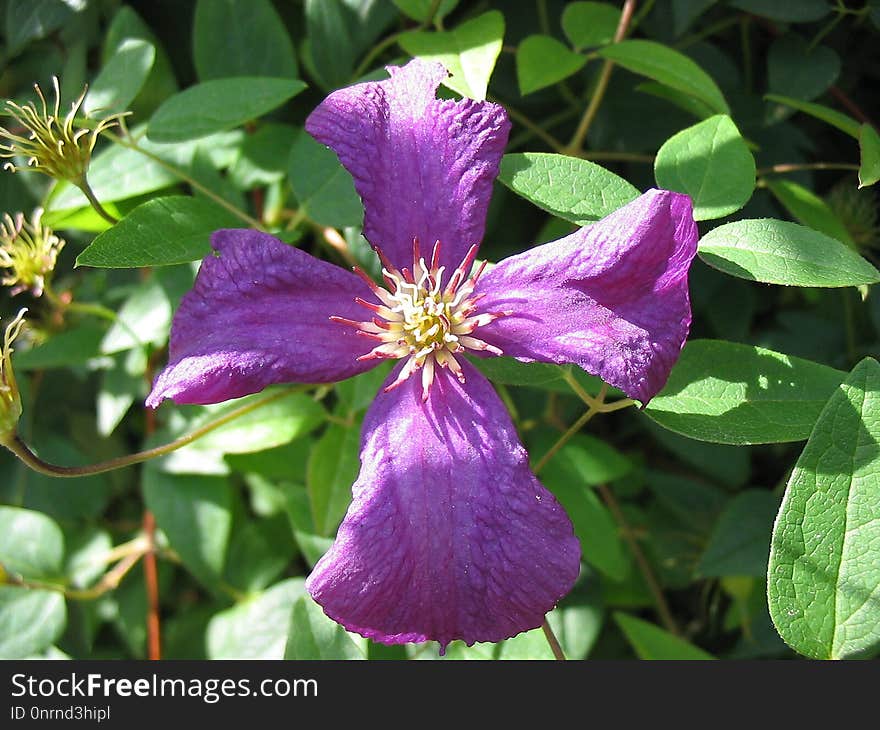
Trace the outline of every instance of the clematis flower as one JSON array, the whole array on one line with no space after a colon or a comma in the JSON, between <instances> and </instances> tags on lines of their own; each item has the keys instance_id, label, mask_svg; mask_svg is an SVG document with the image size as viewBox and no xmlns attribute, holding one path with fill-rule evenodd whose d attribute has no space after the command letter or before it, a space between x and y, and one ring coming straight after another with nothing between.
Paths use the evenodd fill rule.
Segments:
<instances>
[{"instance_id":1,"label":"clematis flower","mask_svg":"<svg viewBox=\"0 0 880 730\"><path fill-rule=\"evenodd\" d=\"M535 627L573 585L579 572L580 548L566 512L529 469L527 454L498 395L466 356L511 356L520 360L576 364L645 403L662 387L687 335L691 319L686 277L698 237L688 196L653 189L601 221L560 240L503 260L488 271L473 264L484 230L488 202L510 126L501 106L470 100L438 100L434 93L447 72L439 65L416 60L400 68L391 67L389 80L360 84L334 92L308 117L306 130L334 150L352 175L365 207L364 232L385 266L381 286L361 272L351 273L253 230L220 230L211 239L215 253L204 260L192 291L185 296L172 324L169 366L159 375L147 403L154 407L167 397L178 403L211 403L255 392L275 382L334 382L363 372L386 358L398 361L367 413L363 424L360 473L352 489L353 500L335 541L307 579L307 588L326 613L346 628L383 643L498 641Z\"/></svg>"}]
</instances>

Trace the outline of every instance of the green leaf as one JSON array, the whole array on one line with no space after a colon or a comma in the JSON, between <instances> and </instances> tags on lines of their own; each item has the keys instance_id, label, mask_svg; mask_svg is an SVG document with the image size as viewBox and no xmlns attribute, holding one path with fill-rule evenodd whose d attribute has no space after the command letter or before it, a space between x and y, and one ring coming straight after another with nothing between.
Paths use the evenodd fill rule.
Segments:
<instances>
[{"instance_id":1,"label":"green leaf","mask_svg":"<svg viewBox=\"0 0 880 730\"><path fill-rule=\"evenodd\" d=\"M586 434L576 434L558 454L555 458L565 466L580 484L591 486L603 484L625 477L632 469L632 463L616 449L604 441Z\"/></svg>"},{"instance_id":2,"label":"green leaf","mask_svg":"<svg viewBox=\"0 0 880 730\"><path fill-rule=\"evenodd\" d=\"M768 596L771 616L782 638L797 651L812 658L844 659L875 651L880 643L880 564L876 558L880 537L880 363L868 357L860 362L827 402L790 477L773 533L768 574Z\"/></svg>"},{"instance_id":3,"label":"green leaf","mask_svg":"<svg viewBox=\"0 0 880 730\"><path fill-rule=\"evenodd\" d=\"M344 628L326 616L320 606L308 595L298 599L294 604L289 635L284 658L295 660L361 660L366 658L363 650L358 646L363 640L350 635Z\"/></svg>"},{"instance_id":4,"label":"green leaf","mask_svg":"<svg viewBox=\"0 0 880 730\"><path fill-rule=\"evenodd\" d=\"M575 50L579 50L607 44L612 42L618 25L621 13L620 9L606 3L594 2L571 2L566 5L561 18L562 29Z\"/></svg>"},{"instance_id":5,"label":"green leaf","mask_svg":"<svg viewBox=\"0 0 880 730\"><path fill-rule=\"evenodd\" d=\"M0 585L0 659L19 659L32 657L53 644L61 635L66 625L66 614L64 598L60 593L52 591L30 590Z\"/></svg>"},{"instance_id":6,"label":"green leaf","mask_svg":"<svg viewBox=\"0 0 880 730\"><path fill-rule=\"evenodd\" d=\"M351 38L352 32L350 15L343 0L306 0L305 8L307 48L314 74L325 89L329 90L341 87L350 81L354 69L357 53Z\"/></svg>"},{"instance_id":7,"label":"green leaf","mask_svg":"<svg viewBox=\"0 0 880 730\"><path fill-rule=\"evenodd\" d=\"M230 469L223 457L227 454L258 452L285 444L308 433L322 423L326 415L322 406L306 394L288 392L235 418L188 445L168 454L155 462L157 468L172 473L228 474ZM191 432L222 417L231 411L262 401L272 394L270 390L211 406L193 407L187 420L177 423L172 432L163 437L168 439Z\"/></svg>"},{"instance_id":8,"label":"green leaf","mask_svg":"<svg viewBox=\"0 0 880 730\"><path fill-rule=\"evenodd\" d=\"M696 568L696 575L703 577L748 576L761 577L766 575L772 526L779 504L778 497L768 490L746 490L733 498L722 513L711 535L707 546Z\"/></svg>"},{"instance_id":9,"label":"green leaf","mask_svg":"<svg viewBox=\"0 0 880 730\"><path fill-rule=\"evenodd\" d=\"M630 71L647 77L702 100L710 106L716 113L730 114L730 110L722 93L711 77L687 56L667 46L653 41L641 40L627 40L607 46L599 51L600 55L615 62Z\"/></svg>"},{"instance_id":10,"label":"green leaf","mask_svg":"<svg viewBox=\"0 0 880 730\"><path fill-rule=\"evenodd\" d=\"M557 498L571 519L582 547L583 559L615 581L623 579L630 569L630 562L624 549L616 522L592 489L582 484L577 467L570 462L578 460L564 456L560 453L549 462L541 473L541 480Z\"/></svg>"},{"instance_id":11,"label":"green leaf","mask_svg":"<svg viewBox=\"0 0 880 730\"><path fill-rule=\"evenodd\" d=\"M137 207L117 224L100 235L77 257L76 265L111 268L128 268L169 265L199 260L210 252L210 236L216 229L240 226L241 221L215 203L199 198L183 196L172 196L150 200Z\"/></svg>"},{"instance_id":12,"label":"green leaf","mask_svg":"<svg viewBox=\"0 0 880 730\"><path fill-rule=\"evenodd\" d=\"M681 461L690 465L716 482L730 487L739 487L747 483L750 473L749 455L746 450L727 445L695 441L663 428L652 425L651 432L654 438Z\"/></svg>"},{"instance_id":13,"label":"green leaf","mask_svg":"<svg viewBox=\"0 0 880 730\"><path fill-rule=\"evenodd\" d=\"M280 659L284 657L290 631L291 614L296 601L306 595L303 578L292 578L276 584L265 591L215 615L209 623L206 639L208 658L213 659Z\"/></svg>"},{"instance_id":14,"label":"green leaf","mask_svg":"<svg viewBox=\"0 0 880 730\"><path fill-rule=\"evenodd\" d=\"M105 333L104 328L96 323L87 322L51 336L48 340L29 350L16 349L13 359L16 371L58 368L85 364L100 355L100 345Z\"/></svg>"},{"instance_id":15,"label":"green leaf","mask_svg":"<svg viewBox=\"0 0 880 730\"><path fill-rule=\"evenodd\" d=\"M246 136L239 155L230 171L231 180L241 189L246 190L278 182L284 177L288 170L287 162L294 138L299 133L291 125L271 123L262 126L253 133Z\"/></svg>"},{"instance_id":16,"label":"green leaf","mask_svg":"<svg viewBox=\"0 0 880 730\"><path fill-rule=\"evenodd\" d=\"M672 5L671 10L673 30L676 38L680 37L690 27L694 21L710 7L718 2L718 0L672 0Z\"/></svg>"},{"instance_id":17,"label":"green leaf","mask_svg":"<svg viewBox=\"0 0 880 730\"><path fill-rule=\"evenodd\" d=\"M61 530L53 520L40 512L9 506L0 506L0 562L6 570L19 574L25 578L56 578L61 575L64 556L64 542Z\"/></svg>"},{"instance_id":18,"label":"green leaf","mask_svg":"<svg viewBox=\"0 0 880 730\"><path fill-rule=\"evenodd\" d=\"M128 40L142 40L154 47L155 55L151 70L141 90L131 104L131 110L140 118L149 116L164 99L176 92L178 88L169 57L151 29L131 7L123 4L115 14L103 37L102 60L105 64ZM92 178L93 166L90 166L90 181L94 185ZM98 196L100 200L104 201L104 197Z\"/></svg>"},{"instance_id":19,"label":"green leaf","mask_svg":"<svg viewBox=\"0 0 880 730\"><path fill-rule=\"evenodd\" d=\"M870 186L880 180L880 136L872 126L866 123L861 126L859 137L861 157L861 162L859 172L859 188Z\"/></svg>"},{"instance_id":20,"label":"green leaf","mask_svg":"<svg viewBox=\"0 0 880 730\"><path fill-rule=\"evenodd\" d=\"M767 59L768 73L768 86L770 91L806 101L810 101L821 95L836 81L840 71L840 58L834 51L825 46L812 47L803 39L796 35L787 34L774 41L769 50Z\"/></svg>"},{"instance_id":21,"label":"green leaf","mask_svg":"<svg viewBox=\"0 0 880 730\"><path fill-rule=\"evenodd\" d=\"M326 536L333 536L351 501L351 488L358 475L360 465L359 458L360 430L357 426L345 427L332 423L314 445L309 456L306 481L315 529L318 534Z\"/></svg>"},{"instance_id":22,"label":"green leaf","mask_svg":"<svg viewBox=\"0 0 880 730\"><path fill-rule=\"evenodd\" d=\"M430 11L434 4L433 0L392 0L395 6L408 17L418 22L424 22L428 20ZM451 12L458 4L459 0L440 0L434 16L434 20L440 20Z\"/></svg>"},{"instance_id":23,"label":"green leaf","mask_svg":"<svg viewBox=\"0 0 880 730\"><path fill-rule=\"evenodd\" d=\"M765 99L793 108L823 121L839 129L845 133L858 140L860 135L860 125L855 119L835 110L822 105L776 94L766 94Z\"/></svg>"},{"instance_id":24,"label":"green leaf","mask_svg":"<svg viewBox=\"0 0 880 730\"><path fill-rule=\"evenodd\" d=\"M366 410L376 397L379 389L390 371L390 363L384 366L380 365L356 376L337 383L335 387L335 393L340 402L348 409L349 413L358 413Z\"/></svg>"},{"instance_id":25,"label":"green leaf","mask_svg":"<svg viewBox=\"0 0 880 730\"><path fill-rule=\"evenodd\" d=\"M99 435L105 438L114 431L136 399L143 398L146 394L143 374L133 374L126 363L127 357L123 356L115 359L113 367L103 372L96 402L96 423Z\"/></svg>"},{"instance_id":26,"label":"green leaf","mask_svg":"<svg viewBox=\"0 0 880 730\"><path fill-rule=\"evenodd\" d=\"M223 581L245 593L253 593L264 589L279 579L296 554L296 546L285 516L280 514L275 519L255 519L239 520L233 524L223 576Z\"/></svg>"},{"instance_id":27,"label":"green leaf","mask_svg":"<svg viewBox=\"0 0 880 730\"><path fill-rule=\"evenodd\" d=\"M714 340L693 340L687 343L663 390L650 403L644 412L663 427L694 439L735 445L797 441L808 437L825 403L846 375L842 372L820 364L753 346Z\"/></svg>"},{"instance_id":28,"label":"green leaf","mask_svg":"<svg viewBox=\"0 0 880 730\"><path fill-rule=\"evenodd\" d=\"M298 70L294 48L283 22L270 0L197 0L193 29L193 51L196 70L201 81L231 77L251 76L260 77L297 78Z\"/></svg>"},{"instance_id":29,"label":"green leaf","mask_svg":"<svg viewBox=\"0 0 880 730\"><path fill-rule=\"evenodd\" d=\"M452 75L443 83L464 96L479 100L485 99L489 81L502 47L505 28L504 17L501 12L493 9L446 32L411 31L401 36L399 42L402 48L412 55L440 62Z\"/></svg>"},{"instance_id":30,"label":"green leaf","mask_svg":"<svg viewBox=\"0 0 880 730\"><path fill-rule=\"evenodd\" d=\"M63 596L59 592L25 589L9 586L0 586L0 659L24 658L33 655L51 645L60 635L66 623L66 614ZM63 572L64 544L62 532L55 522L42 513L16 507L0 506L0 565L2 569L29 579L58 579Z\"/></svg>"},{"instance_id":31,"label":"green leaf","mask_svg":"<svg viewBox=\"0 0 880 730\"><path fill-rule=\"evenodd\" d=\"M726 224L712 230L699 241L698 250L701 259L711 266L733 276L753 281L790 286L817 287L840 287L874 283L880 281L880 272L848 246L835 239L801 225L774 219L748 219Z\"/></svg>"},{"instance_id":32,"label":"green leaf","mask_svg":"<svg viewBox=\"0 0 880 730\"><path fill-rule=\"evenodd\" d=\"M587 60L585 56L571 51L556 39L545 35L532 35L523 40L519 45L516 52L517 77L520 90L523 96L543 88L553 85L577 72L586 64Z\"/></svg>"},{"instance_id":33,"label":"green leaf","mask_svg":"<svg viewBox=\"0 0 880 730\"><path fill-rule=\"evenodd\" d=\"M14 55L33 40L44 38L65 24L75 12L81 12L86 6L85 0L7 0L4 31L6 35L9 56Z\"/></svg>"},{"instance_id":34,"label":"green leaf","mask_svg":"<svg viewBox=\"0 0 880 730\"><path fill-rule=\"evenodd\" d=\"M655 160L655 175L659 187L691 195L694 205L694 216L697 221L724 217L742 208L751 197L755 187L755 161L733 121L727 115L716 115L676 134L662 145Z\"/></svg>"},{"instance_id":35,"label":"green leaf","mask_svg":"<svg viewBox=\"0 0 880 730\"><path fill-rule=\"evenodd\" d=\"M295 136L290 152L288 167L290 183L299 204L310 218L321 225L337 227L360 226L363 221L363 207L350 174L341 164L333 151L315 140L302 129Z\"/></svg>"},{"instance_id":36,"label":"green leaf","mask_svg":"<svg viewBox=\"0 0 880 730\"><path fill-rule=\"evenodd\" d=\"M286 393L272 401L258 407L213 430L186 448L219 451L225 454L256 452L282 445L307 434L323 422L326 415L322 405L305 393ZM202 415L191 421L187 428L194 429L219 418L226 413L265 399L272 391L263 392L218 405L200 408Z\"/></svg>"},{"instance_id":37,"label":"green leaf","mask_svg":"<svg viewBox=\"0 0 880 730\"><path fill-rule=\"evenodd\" d=\"M621 612L614 612L614 619L641 660L710 660L716 658L690 643L650 623Z\"/></svg>"},{"instance_id":38,"label":"green leaf","mask_svg":"<svg viewBox=\"0 0 880 730\"><path fill-rule=\"evenodd\" d=\"M149 467L143 474L143 493L147 508L155 514L157 524L166 535L171 547L180 557L186 567L208 588L215 588L223 569L232 520L232 490L226 478L198 475L172 475Z\"/></svg>"},{"instance_id":39,"label":"green leaf","mask_svg":"<svg viewBox=\"0 0 880 730\"><path fill-rule=\"evenodd\" d=\"M668 101L689 114L699 119L705 119L714 115L714 111L708 104L697 98L657 82L646 81L635 86L635 90Z\"/></svg>"},{"instance_id":40,"label":"green leaf","mask_svg":"<svg viewBox=\"0 0 880 730\"><path fill-rule=\"evenodd\" d=\"M154 275L137 285L118 311L116 320L108 331L101 343L101 353L110 354L150 344L160 347L167 342L172 316L172 305L161 284Z\"/></svg>"},{"instance_id":41,"label":"green leaf","mask_svg":"<svg viewBox=\"0 0 880 730\"><path fill-rule=\"evenodd\" d=\"M190 87L169 98L156 111L149 123L147 134L154 142L177 142L199 138L230 129L257 118L282 105L307 87L302 81L282 78L257 77L237 77L211 80Z\"/></svg>"},{"instance_id":42,"label":"green leaf","mask_svg":"<svg viewBox=\"0 0 880 730\"><path fill-rule=\"evenodd\" d=\"M831 8L826 0L730 0L730 5L744 11L782 22L804 23L816 21L824 17L830 12Z\"/></svg>"},{"instance_id":43,"label":"green leaf","mask_svg":"<svg viewBox=\"0 0 880 730\"><path fill-rule=\"evenodd\" d=\"M846 227L826 202L807 188L791 180L779 178L765 180L767 187L792 217L802 224L853 247L854 243Z\"/></svg>"},{"instance_id":44,"label":"green leaf","mask_svg":"<svg viewBox=\"0 0 880 730\"><path fill-rule=\"evenodd\" d=\"M127 39L119 47L103 68L90 87L84 103L83 110L87 115L104 117L112 113L126 111L144 85L152 69L156 55L155 48L148 42L141 40Z\"/></svg>"},{"instance_id":45,"label":"green leaf","mask_svg":"<svg viewBox=\"0 0 880 730\"><path fill-rule=\"evenodd\" d=\"M578 225L584 225L602 218L638 197L639 191L624 179L596 164L582 159L557 154L543 153L515 153L503 155L498 179L512 190L544 210Z\"/></svg>"}]
</instances>

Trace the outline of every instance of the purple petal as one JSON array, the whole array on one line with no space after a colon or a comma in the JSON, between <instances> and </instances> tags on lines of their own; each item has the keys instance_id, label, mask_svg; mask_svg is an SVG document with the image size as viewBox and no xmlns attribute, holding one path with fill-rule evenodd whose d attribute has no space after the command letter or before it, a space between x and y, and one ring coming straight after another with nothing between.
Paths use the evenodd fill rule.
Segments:
<instances>
[{"instance_id":1,"label":"purple petal","mask_svg":"<svg viewBox=\"0 0 880 730\"><path fill-rule=\"evenodd\" d=\"M662 190L652 190L600 221L569 236L502 261L482 277L476 292L486 295L480 310L514 312L478 329L477 336L519 360L575 364L646 404L664 385L686 339L691 321L687 273L696 251L697 231L689 196Z\"/></svg>"},{"instance_id":2,"label":"purple petal","mask_svg":"<svg viewBox=\"0 0 880 730\"><path fill-rule=\"evenodd\" d=\"M331 314L361 321L367 313L353 301L356 296L370 298L370 292L360 278L341 268L317 259L270 236L253 230L228 229L214 232L211 243L216 252L204 259L192 290L185 295L174 318L171 332L169 364L156 380L146 405L156 407L167 397L178 403L211 404L259 391L270 384L286 382L334 382L368 370L376 362L362 363L355 359L371 349L371 341L355 334L353 328L330 320Z\"/></svg>"},{"instance_id":3,"label":"purple petal","mask_svg":"<svg viewBox=\"0 0 880 730\"><path fill-rule=\"evenodd\" d=\"M363 428L360 475L353 487L353 500L333 545L308 578L306 586L328 615L348 629L384 643L439 641L443 646L455 639L496 642L540 625L544 617L569 590L578 576L580 549L570 521L561 506L530 471L526 453L505 408L490 384L468 363L462 362L467 384L461 384L445 370L438 370L427 402L422 402L419 378L411 378L391 393L380 393L366 417Z\"/></svg>"},{"instance_id":4,"label":"purple petal","mask_svg":"<svg viewBox=\"0 0 880 730\"><path fill-rule=\"evenodd\" d=\"M374 248L380 248L396 267L411 267L413 237L418 237L423 251L429 253L436 239L442 242L440 262L450 270L458 265L471 245L481 243L491 191L510 127L505 110L496 104L471 100L436 100L435 91L447 73L441 65L415 59L403 67L389 67L390 80L365 83L335 91L318 106L306 121L306 130L337 153L341 162L352 175L365 207L364 234Z\"/></svg>"}]
</instances>

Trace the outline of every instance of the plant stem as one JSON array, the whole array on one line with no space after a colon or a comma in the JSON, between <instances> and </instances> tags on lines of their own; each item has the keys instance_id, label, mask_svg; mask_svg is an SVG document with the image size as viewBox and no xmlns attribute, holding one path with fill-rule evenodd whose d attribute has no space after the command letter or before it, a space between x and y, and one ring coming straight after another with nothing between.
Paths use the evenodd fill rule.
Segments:
<instances>
[{"instance_id":1,"label":"plant stem","mask_svg":"<svg viewBox=\"0 0 880 730\"><path fill-rule=\"evenodd\" d=\"M582 153L585 140L590 127L596 115L608 85L614 64L612 60L606 60L603 65L598 78L595 89L587 108L567 148L567 154L577 156ZM625 38L635 8L636 0L625 0L620 19L614 38L616 44Z\"/></svg>"},{"instance_id":2,"label":"plant stem","mask_svg":"<svg viewBox=\"0 0 880 730\"><path fill-rule=\"evenodd\" d=\"M600 411L597 407L591 406L553 445L535 465L532 471L536 474L541 471L555 454Z\"/></svg>"},{"instance_id":3,"label":"plant stem","mask_svg":"<svg viewBox=\"0 0 880 730\"><path fill-rule=\"evenodd\" d=\"M94 464L85 466L61 466L50 463L37 456L17 434L7 442L3 444L31 469L48 476L70 478L98 474L130 466L171 452L189 444L216 429L239 417L290 394L304 390L311 386L293 386L271 394L264 398L237 408L181 437L167 444Z\"/></svg>"},{"instance_id":4,"label":"plant stem","mask_svg":"<svg viewBox=\"0 0 880 730\"><path fill-rule=\"evenodd\" d=\"M76 589L52 583L29 579L23 580L13 579L9 581L11 585L33 590L49 590L62 593L67 599L85 601L97 599L109 591L116 589L122 580L144 554L143 547L141 550L124 555L116 565L104 575L98 583L87 589Z\"/></svg>"},{"instance_id":5,"label":"plant stem","mask_svg":"<svg viewBox=\"0 0 880 730\"><path fill-rule=\"evenodd\" d=\"M611 490L607 486L600 484L597 489L621 530L623 538L627 543L640 570L652 596L659 616L665 628L674 635L680 635L680 630L675 621L669 608L662 590L650 564L635 537L634 533Z\"/></svg>"},{"instance_id":6,"label":"plant stem","mask_svg":"<svg viewBox=\"0 0 880 730\"><path fill-rule=\"evenodd\" d=\"M117 218L111 214L104 208L95 195L84 174L81 180L77 184L77 186L88 200L92 207L98 214L112 225L114 225L119 222Z\"/></svg>"},{"instance_id":7,"label":"plant stem","mask_svg":"<svg viewBox=\"0 0 880 730\"><path fill-rule=\"evenodd\" d=\"M758 169L756 174L759 176L770 174L779 174L804 170L859 170L859 165L848 163L817 162L815 163L782 163Z\"/></svg>"},{"instance_id":8,"label":"plant stem","mask_svg":"<svg viewBox=\"0 0 880 730\"><path fill-rule=\"evenodd\" d=\"M547 641L556 660L565 661L566 657L560 644L553 630L545 616L545 618L541 626Z\"/></svg>"},{"instance_id":9,"label":"plant stem","mask_svg":"<svg viewBox=\"0 0 880 730\"><path fill-rule=\"evenodd\" d=\"M524 114L509 106L506 106L508 114L513 120L546 143L552 149L557 153L564 153L565 149L565 145L544 129Z\"/></svg>"},{"instance_id":10,"label":"plant stem","mask_svg":"<svg viewBox=\"0 0 880 730\"><path fill-rule=\"evenodd\" d=\"M159 596L158 573L155 539L156 523L153 513L148 509L144 511L142 524L148 543L149 548L144 557L144 576L148 605L147 618L147 656L149 660L161 660L161 628L159 614Z\"/></svg>"}]
</instances>

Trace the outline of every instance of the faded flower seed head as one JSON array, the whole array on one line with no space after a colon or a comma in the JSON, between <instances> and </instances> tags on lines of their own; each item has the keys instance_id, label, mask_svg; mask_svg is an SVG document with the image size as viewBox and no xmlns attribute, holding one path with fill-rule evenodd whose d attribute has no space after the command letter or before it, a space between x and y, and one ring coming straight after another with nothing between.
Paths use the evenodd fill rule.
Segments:
<instances>
[{"instance_id":1,"label":"faded flower seed head","mask_svg":"<svg viewBox=\"0 0 880 730\"><path fill-rule=\"evenodd\" d=\"M0 444L5 444L17 434L17 425L22 413L22 408L19 390L14 375L11 358L13 351L12 345L24 324L24 315L27 310L23 308L5 329L2 346L0 350Z\"/></svg>"},{"instance_id":2,"label":"faded flower seed head","mask_svg":"<svg viewBox=\"0 0 880 730\"><path fill-rule=\"evenodd\" d=\"M6 214L0 222L0 268L5 269L5 276L1 279L3 285L12 287L11 293L15 295L28 289L36 297L41 296L47 279L51 274L56 264L58 254L66 243L48 227L41 224L43 210L39 208L34 211L31 223L27 222L23 213L17 213L14 218Z\"/></svg>"},{"instance_id":3,"label":"faded flower seed head","mask_svg":"<svg viewBox=\"0 0 880 730\"><path fill-rule=\"evenodd\" d=\"M40 107L32 101L21 106L8 99L6 103L6 113L13 118L19 127L23 128L20 133L0 126L0 136L9 142L0 145L0 157L10 158L23 157L27 159L27 166L23 167L10 162L4 163L4 168L14 172L29 170L41 172L53 178L66 180L77 185L82 183L98 136L101 132L115 125L124 114L113 114L84 127L76 123L76 118L81 108L87 92L87 86L62 119L60 109L60 89L57 77L52 77L55 96L54 105L49 105L39 85L33 85L41 102Z\"/></svg>"}]
</instances>

